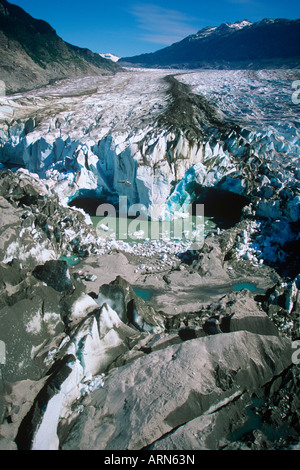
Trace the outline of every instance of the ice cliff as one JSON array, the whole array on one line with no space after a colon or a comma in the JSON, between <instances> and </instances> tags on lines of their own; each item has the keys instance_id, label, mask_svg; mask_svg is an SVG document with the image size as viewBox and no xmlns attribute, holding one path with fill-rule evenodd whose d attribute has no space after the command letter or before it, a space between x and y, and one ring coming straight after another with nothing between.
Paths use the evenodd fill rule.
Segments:
<instances>
[{"instance_id":1,"label":"ice cliff","mask_svg":"<svg viewBox=\"0 0 300 470\"><path fill-rule=\"evenodd\" d=\"M117 204L119 196L127 196L129 206L138 203L143 204L153 219L171 218L179 212L183 212L198 199L203 188L213 188L245 197L250 202L244 213L259 219L259 225L269 221L274 222L276 235L282 238L282 245L295 239L295 224L299 224L299 126L288 89L288 79L284 79L282 72L262 72L253 78L253 72L226 72L224 86L215 71L184 74L176 77L157 70L150 73L145 71L128 71L115 76L65 81L32 94L28 93L2 98L0 141L0 161L3 168L25 168L45 180L65 204L83 197ZM278 228L278 220L286 220L285 229ZM238 86L253 93L241 95ZM240 123L236 124L232 118L240 115ZM270 107L270 94L277 102ZM272 257L271 248L263 255ZM212 106L206 98L215 103L217 107ZM245 109L245 119L240 112Z\"/></svg>"}]
</instances>

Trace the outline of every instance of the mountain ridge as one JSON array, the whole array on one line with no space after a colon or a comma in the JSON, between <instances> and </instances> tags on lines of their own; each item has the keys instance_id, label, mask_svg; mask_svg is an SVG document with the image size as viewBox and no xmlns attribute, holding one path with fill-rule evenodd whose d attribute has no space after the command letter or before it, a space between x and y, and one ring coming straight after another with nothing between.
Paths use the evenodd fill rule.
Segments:
<instances>
[{"instance_id":1,"label":"mountain ridge","mask_svg":"<svg viewBox=\"0 0 300 470\"><path fill-rule=\"evenodd\" d=\"M155 52L131 57L124 57L120 59L119 64L124 65L159 68L163 67L176 68L218 68L223 69L231 68L235 69L242 68L263 68L300 67L300 19L295 20L267 18L255 23L245 20L234 23L224 23L219 26L207 26L195 34L188 36L182 40Z\"/></svg>"},{"instance_id":2,"label":"mountain ridge","mask_svg":"<svg viewBox=\"0 0 300 470\"><path fill-rule=\"evenodd\" d=\"M34 18L21 8L4 0L0 0L0 78L6 85L6 89L8 93L33 89L47 84L59 79L70 78L87 75L100 75L114 73L121 69L120 65L114 63L87 49L72 45L64 41L46 21Z\"/></svg>"}]
</instances>

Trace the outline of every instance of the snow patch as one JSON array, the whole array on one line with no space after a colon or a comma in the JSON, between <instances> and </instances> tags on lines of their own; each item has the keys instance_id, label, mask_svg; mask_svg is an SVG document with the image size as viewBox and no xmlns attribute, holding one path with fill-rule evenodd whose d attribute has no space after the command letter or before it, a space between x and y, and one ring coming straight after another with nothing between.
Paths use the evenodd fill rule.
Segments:
<instances>
[{"instance_id":1,"label":"snow patch","mask_svg":"<svg viewBox=\"0 0 300 470\"><path fill-rule=\"evenodd\" d=\"M30 333L36 335L40 333L42 328L42 317L41 312L39 309L35 314L27 323L25 328L27 333Z\"/></svg>"}]
</instances>

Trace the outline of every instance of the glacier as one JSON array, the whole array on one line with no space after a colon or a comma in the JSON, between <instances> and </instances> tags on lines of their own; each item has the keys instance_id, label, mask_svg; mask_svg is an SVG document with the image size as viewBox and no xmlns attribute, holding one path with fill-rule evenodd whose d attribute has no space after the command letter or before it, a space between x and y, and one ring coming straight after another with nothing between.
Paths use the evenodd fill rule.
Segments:
<instances>
[{"instance_id":1,"label":"glacier","mask_svg":"<svg viewBox=\"0 0 300 470\"><path fill-rule=\"evenodd\" d=\"M128 69L113 76L91 77L61 81L35 91L0 97L0 168L4 170L1 179L1 280L5 278L1 311L3 339L12 344L10 322L17 314L15 344L29 352L20 359L16 351L8 354L10 380L15 381L8 399L13 419L18 415L13 401L23 403L23 394L16 398L19 384L24 384L24 394L31 392L35 398L26 399L30 416L19 416L19 431L13 435L9 421L2 428L19 446L38 450L111 445L105 441L90 443L94 410L99 421L95 440L105 428L114 429L114 421L127 424L119 447L125 446L128 429L137 440L141 432L133 432L139 419L146 430L150 421L157 435L147 435L141 445L160 445L204 417L213 420L245 399L244 389L231 390L237 373L251 391L267 383L291 365L290 345L283 335L294 338L298 325L296 315L299 304L299 271L295 272L300 220L299 109L291 100L297 72L289 71L184 71ZM98 203L110 203L116 207L121 198L126 198L130 207L140 203L152 220L169 222L204 204L204 212L237 218L227 226L217 223L217 229L208 235L201 250L194 252L180 239L144 240L141 228L136 227L136 243L102 238L93 229L91 217ZM243 280L261 284L265 306L247 291L233 292L234 282L243 285ZM186 394L180 406L196 412L183 424L175 391L182 388ZM139 298L129 283L139 280L141 288L151 290L151 303ZM204 389L203 410L193 409L200 396L204 373L214 397ZM154 375L165 366L171 380L164 392L165 383ZM285 283L268 267L277 265L286 270ZM69 255L78 257L80 268L64 264ZM88 215L80 204L83 200L96 202ZM216 336L206 336L205 326L213 323ZM159 418L148 415L148 396ZM160 409L171 408L159 428ZM253 349L249 365L246 344ZM275 334L269 316L281 332ZM132 414L128 424L122 412ZM108 408L109 416L102 410L99 402ZM12 286L6 279L12 271ZM137 402L144 410L134 411ZM208 360L203 362L199 348ZM162 400L162 406L156 407L156 400Z\"/></svg>"},{"instance_id":2,"label":"glacier","mask_svg":"<svg viewBox=\"0 0 300 470\"><path fill-rule=\"evenodd\" d=\"M203 188L211 188L239 195L249 200L248 213L260 219L262 225L285 219L287 228L299 222L299 180L300 176L299 155L300 125L297 112L298 108L292 101L293 83L297 76L296 71L223 71L221 75L216 71L177 72L171 75L169 70L146 70L128 69L111 77L88 77L84 79L62 81L35 91L1 97L0 122L0 167L13 169L24 168L43 179L59 196L62 203L75 205L83 197L117 205L120 196L127 197L129 206L143 204L153 220L171 220L183 213L196 202ZM281 239L281 245L296 238L292 228L275 232ZM206 102L200 102L202 109L198 110L198 96L208 100L215 108L209 108ZM264 256L274 257L272 250L265 247ZM180 84L172 94L171 89L175 82ZM184 106L177 113L179 99Z\"/></svg>"}]
</instances>

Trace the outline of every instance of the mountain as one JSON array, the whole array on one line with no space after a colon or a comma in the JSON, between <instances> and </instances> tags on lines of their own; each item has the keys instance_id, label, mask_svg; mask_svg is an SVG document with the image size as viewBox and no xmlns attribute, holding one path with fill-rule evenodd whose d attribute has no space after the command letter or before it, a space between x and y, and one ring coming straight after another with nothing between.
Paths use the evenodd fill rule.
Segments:
<instances>
[{"instance_id":1,"label":"mountain","mask_svg":"<svg viewBox=\"0 0 300 470\"><path fill-rule=\"evenodd\" d=\"M101 54L100 55L100 56L110 60L114 62L116 62L121 58L111 53L103 53Z\"/></svg>"},{"instance_id":2,"label":"mountain","mask_svg":"<svg viewBox=\"0 0 300 470\"><path fill-rule=\"evenodd\" d=\"M123 65L127 64L145 67L197 68L231 68L235 69L242 68L259 68L300 67L300 19L295 20L279 19L265 19L256 23L252 23L246 20L234 23L225 23L217 27L206 27L195 34L187 37L181 41L153 53L144 54L132 57L121 58L119 63Z\"/></svg>"},{"instance_id":3,"label":"mountain","mask_svg":"<svg viewBox=\"0 0 300 470\"><path fill-rule=\"evenodd\" d=\"M35 19L27 13L23 9L4 0L0 0L0 80L5 81L7 92L13 92L31 89L41 86L58 79L89 75L101 75L118 71L121 67L93 52L67 43L57 35L55 31L46 21Z\"/></svg>"}]
</instances>

